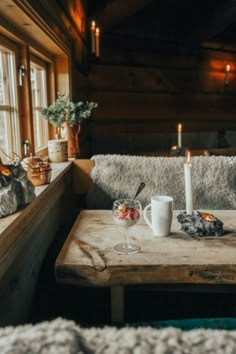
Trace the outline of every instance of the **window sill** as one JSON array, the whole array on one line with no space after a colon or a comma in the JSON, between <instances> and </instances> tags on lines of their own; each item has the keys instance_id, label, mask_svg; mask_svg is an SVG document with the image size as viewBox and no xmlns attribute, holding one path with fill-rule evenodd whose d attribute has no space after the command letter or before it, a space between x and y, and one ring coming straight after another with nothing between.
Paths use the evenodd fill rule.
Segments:
<instances>
[{"instance_id":1,"label":"window sill","mask_svg":"<svg viewBox=\"0 0 236 354\"><path fill-rule=\"evenodd\" d=\"M4 234L12 229L16 223L23 223L30 213L32 213L32 209L37 208L38 204L43 201L45 194L50 192L65 174L71 167L72 162L66 162L62 163L57 163L51 164L52 170L51 180L50 184L35 187L36 199L31 203L23 209L13 214L3 218L0 218L0 240L4 235Z\"/></svg>"}]
</instances>

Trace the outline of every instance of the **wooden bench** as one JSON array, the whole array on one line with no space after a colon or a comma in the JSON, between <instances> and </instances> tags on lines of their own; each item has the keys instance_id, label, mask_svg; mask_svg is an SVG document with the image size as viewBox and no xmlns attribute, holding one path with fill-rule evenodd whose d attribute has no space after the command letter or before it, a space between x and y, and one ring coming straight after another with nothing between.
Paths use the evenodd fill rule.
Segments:
<instances>
[{"instance_id":1,"label":"wooden bench","mask_svg":"<svg viewBox=\"0 0 236 354\"><path fill-rule=\"evenodd\" d=\"M78 159L73 161L73 192L77 195L86 194L92 182L91 175L90 177L91 171L95 164L94 160L88 159ZM213 155L220 156L218 155L229 156L236 156L236 148L214 148L216 149L191 150L191 154L194 156L202 156ZM154 156L159 157L157 156L173 157L173 155L170 155L169 152L150 152L144 153L139 155L148 156Z\"/></svg>"}]
</instances>

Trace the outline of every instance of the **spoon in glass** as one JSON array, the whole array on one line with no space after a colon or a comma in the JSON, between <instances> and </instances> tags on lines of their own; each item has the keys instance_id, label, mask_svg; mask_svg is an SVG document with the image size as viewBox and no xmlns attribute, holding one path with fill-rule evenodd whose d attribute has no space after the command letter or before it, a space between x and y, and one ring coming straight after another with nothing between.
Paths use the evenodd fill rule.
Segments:
<instances>
[{"instance_id":1,"label":"spoon in glass","mask_svg":"<svg viewBox=\"0 0 236 354\"><path fill-rule=\"evenodd\" d=\"M138 196L145 186L145 183L143 182L142 181L138 188L136 192L136 193L132 199L133 202L137 196Z\"/></svg>"}]
</instances>

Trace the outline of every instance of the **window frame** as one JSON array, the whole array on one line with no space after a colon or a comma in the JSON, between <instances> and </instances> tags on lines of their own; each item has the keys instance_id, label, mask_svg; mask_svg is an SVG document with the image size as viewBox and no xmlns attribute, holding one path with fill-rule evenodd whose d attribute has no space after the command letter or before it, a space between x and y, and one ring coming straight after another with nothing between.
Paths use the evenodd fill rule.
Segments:
<instances>
[{"instance_id":1,"label":"window frame","mask_svg":"<svg viewBox=\"0 0 236 354\"><path fill-rule=\"evenodd\" d=\"M10 115L17 115L14 117L10 117L8 124L8 126L11 126L11 132L9 136L11 135L10 140L12 140L11 147L12 151L17 154L21 154L21 131L20 114L19 95L18 84L19 86L17 71L18 62L19 54L19 49L16 43L13 42L9 39L0 34L0 47L6 52L13 53L14 58L9 59L14 61L11 64L11 69L10 67L11 72L8 71L7 75L10 81L14 80L15 90L10 89L10 93L9 94L10 98L9 105L0 105L0 111L8 111ZM12 110L11 100L14 104L14 110ZM10 154L13 159L14 155ZM8 154L10 153L7 151L5 152ZM6 63L7 67L9 63Z\"/></svg>"},{"instance_id":2,"label":"window frame","mask_svg":"<svg viewBox=\"0 0 236 354\"><path fill-rule=\"evenodd\" d=\"M27 75L28 71L30 74L30 60L34 61L37 63L43 63L43 65L46 69L47 73L46 77L47 87L47 102L50 102L54 96L52 89L55 87L55 69L54 71L55 64L52 60L53 56L47 53L48 57L45 53L45 51L39 52L39 48L36 49L25 44L18 38L8 38L0 33L0 46L7 50L14 52L15 56L15 66L16 92L18 112L18 134L17 132L18 140L18 148L16 152L19 156L24 157L24 143L27 139L30 143L29 153L44 158L48 156L48 147L46 146L38 151L35 152L33 120L33 110L31 94L31 88L30 75ZM22 79L22 86L19 85L19 65L24 65L26 75ZM53 134L53 128L48 125L48 140Z\"/></svg>"},{"instance_id":3,"label":"window frame","mask_svg":"<svg viewBox=\"0 0 236 354\"><path fill-rule=\"evenodd\" d=\"M30 75L27 74L30 72L30 56L34 55L47 63L48 67L48 105L54 102L58 92L65 92L71 95L74 88L72 79L73 57L73 49L71 40L75 37L70 32L66 37L64 32L65 26L64 21L59 23L58 32L53 30L51 26L45 20L45 15L47 19L48 4L46 8L40 2L40 7L45 11L42 11L43 16L38 16L33 7L29 4L27 0L22 0L23 7L17 4L14 10L14 15L12 12L8 14L3 11L1 18L0 35L15 44L18 50L19 54L16 60L17 66L24 65L26 72L24 79L24 85L18 88L18 99L20 132L21 156L24 154L24 141L29 140L31 144L31 148L30 152L35 155L34 144L33 119L31 97ZM55 139L55 127L48 123L49 131L49 139ZM36 155L44 158L48 157L48 147L36 154ZM58 6L57 13L54 19L56 20L60 14L62 14L61 10ZM24 18L24 23L22 26L22 18Z\"/></svg>"},{"instance_id":4,"label":"window frame","mask_svg":"<svg viewBox=\"0 0 236 354\"><path fill-rule=\"evenodd\" d=\"M48 105L49 89L50 84L49 79L49 63L44 60L38 57L31 53L30 56L30 71L32 67L31 62L37 66L41 67L45 70L46 74L45 80L46 88L46 105ZM47 136L47 140L49 140L49 125L47 121L45 120L43 124L43 131L40 133L44 134L46 130ZM47 142L44 146L37 149L35 142L34 145L35 153L36 155L42 153L47 147ZM32 104L32 114L33 126L35 130L34 124L35 126L34 117L34 112L33 102ZM31 96L32 94L32 86L31 88ZM45 107L41 107L42 110ZM35 140L35 135L34 137L34 142ZM38 111L37 106L36 109Z\"/></svg>"}]
</instances>

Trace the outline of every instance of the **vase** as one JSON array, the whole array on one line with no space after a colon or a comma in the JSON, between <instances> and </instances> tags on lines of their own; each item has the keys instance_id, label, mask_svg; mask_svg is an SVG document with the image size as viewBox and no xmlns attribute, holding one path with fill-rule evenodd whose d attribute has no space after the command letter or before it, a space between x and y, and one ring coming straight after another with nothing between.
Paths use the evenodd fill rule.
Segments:
<instances>
[{"instance_id":1,"label":"vase","mask_svg":"<svg viewBox=\"0 0 236 354\"><path fill-rule=\"evenodd\" d=\"M48 151L49 161L52 162L64 162L68 160L68 144L67 140L58 139L48 140Z\"/></svg>"},{"instance_id":2,"label":"vase","mask_svg":"<svg viewBox=\"0 0 236 354\"><path fill-rule=\"evenodd\" d=\"M80 124L78 124L75 126L71 127L68 121L66 121L63 125L63 137L68 143L68 157L71 158L76 158L78 157L80 153L79 144L79 140L78 136L81 128Z\"/></svg>"}]
</instances>

